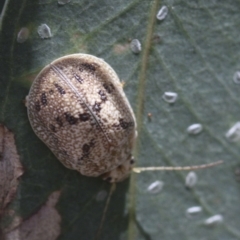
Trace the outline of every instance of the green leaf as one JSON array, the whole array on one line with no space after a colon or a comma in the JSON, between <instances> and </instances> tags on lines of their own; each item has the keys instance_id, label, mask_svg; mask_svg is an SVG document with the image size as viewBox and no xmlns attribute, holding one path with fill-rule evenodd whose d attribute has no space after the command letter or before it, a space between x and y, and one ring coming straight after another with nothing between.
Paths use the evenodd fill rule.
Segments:
<instances>
[{"instance_id":1,"label":"green leaf","mask_svg":"<svg viewBox=\"0 0 240 240\"><path fill-rule=\"evenodd\" d=\"M186 172L144 172L139 174L133 173L131 179L118 184L111 198L99 239L152 239L226 239L231 240L240 239L239 176L240 167L239 154L239 142L229 142L225 135L229 128L240 119L240 85L233 82L233 76L236 71L240 71L240 45L239 24L240 2L236 0L228 1L139 1L116 1L112 0L86 1L74 0L63 6L58 5L57 0L27 0L19 1L7 0L1 19L1 42L0 121L14 133L19 154L25 171L13 203L9 207L14 210L16 215L26 219L34 215L47 200L48 196L55 190L61 190L61 196L56 208L62 217L60 240L94 239L100 225L106 200L97 202L96 198L102 190L109 192L111 186L100 179L81 176L77 172L64 168L51 152L34 134L30 126L23 101L35 76L46 64L63 55L80 52L92 54L102 58L112 66L125 83L125 91L133 107L138 123L138 138L134 153L137 160L137 166L182 166L208 163L222 159L225 164L197 172L198 182L194 189L185 189L185 180ZM212 227L203 226L203 222L206 218L220 213L224 219L223 223ZM43 22L51 28L52 37L48 39L41 39L36 30ZM157 194L150 194L146 188L157 179L165 183L162 191ZM129 47L129 39L137 38L142 44L141 54L133 54ZM199 135L189 135L186 131L187 127L194 123L201 123L204 129ZM173 104L166 103L162 98L163 92L178 92L178 100ZM204 210L195 217L190 218L185 215L186 209L192 206L201 206ZM17 43L17 35L22 26L29 29L29 38L23 43ZM156 20L156 14L162 5L166 5L169 11L167 16L163 21ZM2 220L4 228L10 222ZM148 113L153 114L149 120Z\"/></svg>"}]
</instances>

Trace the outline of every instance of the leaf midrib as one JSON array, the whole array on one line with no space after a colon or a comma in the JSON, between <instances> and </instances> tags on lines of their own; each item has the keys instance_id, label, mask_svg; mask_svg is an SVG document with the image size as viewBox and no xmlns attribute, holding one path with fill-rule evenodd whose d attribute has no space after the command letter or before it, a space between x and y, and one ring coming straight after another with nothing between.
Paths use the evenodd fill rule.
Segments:
<instances>
[{"instance_id":1,"label":"leaf midrib","mask_svg":"<svg viewBox=\"0 0 240 240\"><path fill-rule=\"evenodd\" d=\"M142 128L143 120L142 116L143 116L145 90L148 62L149 55L152 44L152 37L155 25L156 20L156 16L160 2L159 0L154 0L150 6L149 13L149 17L146 32L146 36L145 41L143 45L143 49L140 62L141 62L139 75L138 86L137 97L137 101L136 118L138 126L137 125L138 137L133 151L135 159L137 159L139 151L140 137ZM129 191L129 215L128 236L128 240L135 239L135 225L136 220L135 216L136 194L135 190L136 182L136 177L134 173L131 176Z\"/></svg>"}]
</instances>

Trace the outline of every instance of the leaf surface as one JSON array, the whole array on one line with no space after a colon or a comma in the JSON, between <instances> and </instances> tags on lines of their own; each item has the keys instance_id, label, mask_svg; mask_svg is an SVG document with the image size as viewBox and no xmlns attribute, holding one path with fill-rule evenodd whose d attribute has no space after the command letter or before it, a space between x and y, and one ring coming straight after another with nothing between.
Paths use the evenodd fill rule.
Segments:
<instances>
[{"instance_id":1,"label":"leaf surface","mask_svg":"<svg viewBox=\"0 0 240 240\"><path fill-rule=\"evenodd\" d=\"M16 198L9 207L14 209L16 215L26 219L39 210L53 191L60 190L61 194L57 207L62 219L60 240L93 239L100 224L106 199L98 200L99 191L110 191L110 185L98 179L81 176L76 172L63 167L50 151L34 134L30 126L23 101L35 76L46 64L63 55L80 52L91 54L102 58L113 67L121 79L126 83L124 88L136 114L139 135L134 152L138 166L178 166L204 164L222 159L225 163L217 167L199 171L197 185L191 190L184 188L186 172L146 172L139 174L133 173L130 181L117 184L117 189L113 194L107 212L100 239L152 239L226 239L231 240L240 239L239 176L239 142L229 142L224 135L232 125L240 119L240 85L233 83L233 74L240 69L239 1L156 1L116 1L112 0L86 1L73 0L68 4L61 6L54 0L29 0L19 1L7 0L1 18L1 42L0 121L14 133L20 158L25 170ZM213 227L206 227L201 223L207 218L216 214L223 214L224 220L223 224ZM40 39L36 29L44 22L51 28L52 35L51 39ZM165 183L163 190L157 194L150 194L146 188L157 179ZM142 44L141 54L133 54L129 47L129 39L138 39ZM189 135L186 131L187 127L194 123L202 123L203 131L197 135ZM178 100L173 104L165 103L162 98L164 92L178 92ZM193 218L186 217L185 211L188 207L200 205L204 210ZM29 29L29 38L23 43L17 43L17 35L22 26ZM156 20L156 14L162 5L166 5L169 11L167 17L162 21ZM149 120L148 112L153 116Z\"/></svg>"}]
</instances>

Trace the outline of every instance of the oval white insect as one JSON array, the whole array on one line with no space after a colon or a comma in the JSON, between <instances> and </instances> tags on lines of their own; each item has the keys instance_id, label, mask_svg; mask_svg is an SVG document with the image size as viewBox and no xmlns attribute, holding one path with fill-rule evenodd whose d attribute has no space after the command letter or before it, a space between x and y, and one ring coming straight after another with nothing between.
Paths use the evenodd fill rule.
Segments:
<instances>
[{"instance_id":1,"label":"oval white insect","mask_svg":"<svg viewBox=\"0 0 240 240\"><path fill-rule=\"evenodd\" d=\"M23 43L28 39L29 35L29 29L25 27L23 27L23 29L22 27L18 33L17 38L17 42L19 43Z\"/></svg>"},{"instance_id":2,"label":"oval white insect","mask_svg":"<svg viewBox=\"0 0 240 240\"><path fill-rule=\"evenodd\" d=\"M133 39L130 44L130 48L133 53L137 53L136 54L141 52L141 44L139 40L137 39Z\"/></svg>"},{"instance_id":3,"label":"oval white insect","mask_svg":"<svg viewBox=\"0 0 240 240\"><path fill-rule=\"evenodd\" d=\"M187 128L187 132L190 134L195 135L200 133L203 129L203 128L202 124L198 123L196 123L191 125Z\"/></svg>"},{"instance_id":4,"label":"oval white insect","mask_svg":"<svg viewBox=\"0 0 240 240\"><path fill-rule=\"evenodd\" d=\"M226 136L227 139L231 142L235 142L240 141L240 122L236 122L227 132L225 136Z\"/></svg>"},{"instance_id":5,"label":"oval white insect","mask_svg":"<svg viewBox=\"0 0 240 240\"><path fill-rule=\"evenodd\" d=\"M50 27L46 24L41 24L38 28L38 30L37 30L40 37L44 39L45 38L51 38L52 36Z\"/></svg>"},{"instance_id":6,"label":"oval white insect","mask_svg":"<svg viewBox=\"0 0 240 240\"><path fill-rule=\"evenodd\" d=\"M223 216L219 214L215 215L214 215L205 220L204 223L206 226L209 226L221 223L223 222Z\"/></svg>"},{"instance_id":7,"label":"oval white insect","mask_svg":"<svg viewBox=\"0 0 240 240\"><path fill-rule=\"evenodd\" d=\"M178 94L174 92L165 92L162 97L165 102L172 103L176 102L177 98L178 98Z\"/></svg>"},{"instance_id":8,"label":"oval white insect","mask_svg":"<svg viewBox=\"0 0 240 240\"><path fill-rule=\"evenodd\" d=\"M202 207L200 206L195 206L188 208L186 211L187 216L192 216L197 214L201 212L202 212Z\"/></svg>"},{"instance_id":9,"label":"oval white insect","mask_svg":"<svg viewBox=\"0 0 240 240\"><path fill-rule=\"evenodd\" d=\"M98 192L96 196L96 201L101 202L99 201L104 201L108 194L106 190L102 190Z\"/></svg>"},{"instance_id":10,"label":"oval white insect","mask_svg":"<svg viewBox=\"0 0 240 240\"><path fill-rule=\"evenodd\" d=\"M166 6L162 6L160 10L158 12L156 16L158 20L162 20L165 19L168 13L168 7Z\"/></svg>"},{"instance_id":11,"label":"oval white insect","mask_svg":"<svg viewBox=\"0 0 240 240\"><path fill-rule=\"evenodd\" d=\"M240 71L236 71L234 74L233 79L234 83L239 84L240 84Z\"/></svg>"},{"instance_id":12,"label":"oval white insect","mask_svg":"<svg viewBox=\"0 0 240 240\"><path fill-rule=\"evenodd\" d=\"M148 192L154 194L158 193L163 189L164 183L165 182L159 181L158 180L154 182L149 185L147 189Z\"/></svg>"},{"instance_id":13,"label":"oval white insect","mask_svg":"<svg viewBox=\"0 0 240 240\"><path fill-rule=\"evenodd\" d=\"M185 186L189 188L191 188L195 186L197 182L197 174L194 172L192 171L188 173L185 179Z\"/></svg>"},{"instance_id":14,"label":"oval white insect","mask_svg":"<svg viewBox=\"0 0 240 240\"><path fill-rule=\"evenodd\" d=\"M129 174L132 168L134 161L132 155L132 149L137 136L135 116L129 103L123 91L122 86L118 77L114 70L103 60L94 56L86 54L73 54L59 58L48 65L38 74L31 87L26 103L28 110L28 116L32 127L37 136L44 142L61 162L68 168L79 171L83 175L95 177L103 175L103 178L111 182L117 182L126 178Z\"/></svg>"}]
</instances>

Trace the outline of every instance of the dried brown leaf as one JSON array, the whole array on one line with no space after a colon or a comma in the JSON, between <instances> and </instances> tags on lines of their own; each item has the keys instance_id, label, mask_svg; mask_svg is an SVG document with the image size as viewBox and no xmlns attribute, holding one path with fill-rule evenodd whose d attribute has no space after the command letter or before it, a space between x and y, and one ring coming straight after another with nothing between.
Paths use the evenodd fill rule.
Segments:
<instances>
[{"instance_id":1,"label":"dried brown leaf","mask_svg":"<svg viewBox=\"0 0 240 240\"><path fill-rule=\"evenodd\" d=\"M56 203L57 203L60 196L60 191L54 191L49 197L45 205L41 207L39 211L31 217L23 222L20 226L12 231L5 234L4 240L56 240L60 233L60 226L61 218L59 214L55 208Z\"/></svg>"},{"instance_id":2,"label":"dried brown leaf","mask_svg":"<svg viewBox=\"0 0 240 240\"><path fill-rule=\"evenodd\" d=\"M17 189L17 187L19 183L19 177L23 174L23 170L16 147L13 133L8 130L4 125L0 124L0 216L2 215L4 210L9 202L11 202Z\"/></svg>"}]
</instances>

